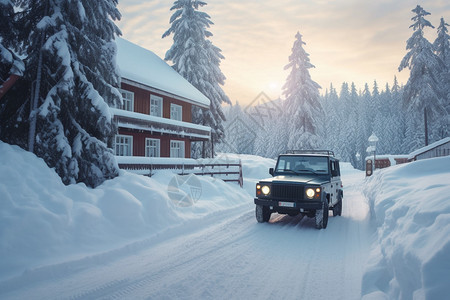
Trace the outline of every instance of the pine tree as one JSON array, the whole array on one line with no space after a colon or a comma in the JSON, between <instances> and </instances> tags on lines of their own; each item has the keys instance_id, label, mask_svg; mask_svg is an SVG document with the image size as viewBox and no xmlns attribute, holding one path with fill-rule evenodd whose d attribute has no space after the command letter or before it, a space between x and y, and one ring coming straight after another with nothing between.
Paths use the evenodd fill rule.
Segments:
<instances>
[{"instance_id":1,"label":"pine tree","mask_svg":"<svg viewBox=\"0 0 450 300\"><path fill-rule=\"evenodd\" d=\"M392 100L390 106L389 106L393 114L393 119L394 137L392 141L392 154L403 154L407 153L402 147L402 143L405 136L406 127L405 122L404 114L402 112L402 88L398 85L398 81L396 76L394 76L394 82L391 90Z\"/></svg>"},{"instance_id":2,"label":"pine tree","mask_svg":"<svg viewBox=\"0 0 450 300\"><path fill-rule=\"evenodd\" d=\"M363 131L363 127L360 127L362 119L360 118L364 117L360 114L359 106L361 101L354 83L352 83L350 93L350 105L348 106L349 116L352 120L352 124L349 129L353 132L351 134L352 142L352 146L350 156L350 161L354 167L359 169L362 168L361 160L359 156L359 162L357 157L357 153L361 154L363 150L362 142L364 139L362 136Z\"/></svg>"},{"instance_id":3,"label":"pine tree","mask_svg":"<svg viewBox=\"0 0 450 300\"><path fill-rule=\"evenodd\" d=\"M173 62L173 68L211 101L209 110L201 110L197 108L193 108L193 122L208 126L212 128L211 138L212 145L207 143L205 155L209 157L214 156L213 146L224 141L224 128L223 123L225 119L221 106L222 103L232 104L229 99L221 88L226 79L220 69L220 62L224 57L218 47L214 46L210 40L207 39L213 35L208 29L213 23L207 13L198 10L208 3L196 0L176 0L171 9L175 11L170 19L171 27L163 34L163 38L173 34L173 43L170 49L166 52L165 60ZM193 146L193 156L196 157L199 151L198 147Z\"/></svg>"},{"instance_id":4,"label":"pine tree","mask_svg":"<svg viewBox=\"0 0 450 300\"><path fill-rule=\"evenodd\" d=\"M450 25L445 22L443 18L440 19L440 24L437 30L438 34L436 39L433 44L434 49L436 54L439 58L441 63L442 63L443 75L447 76L450 71L450 37L447 27ZM448 88L449 82L449 77L445 78L444 76L440 79L446 83Z\"/></svg>"},{"instance_id":5,"label":"pine tree","mask_svg":"<svg viewBox=\"0 0 450 300\"><path fill-rule=\"evenodd\" d=\"M337 149L338 141L338 130L336 124L340 124L338 111L339 107L339 98L338 93L331 82L329 90L325 98L322 99L323 107L325 116L324 119L323 129L323 133L324 147L328 149Z\"/></svg>"},{"instance_id":6,"label":"pine tree","mask_svg":"<svg viewBox=\"0 0 450 300\"><path fill-rule=\"evenodd\" d=\"M440 88L439 74L441 65L438 58L434 52L432 44L424 37L424 28L429 27L434 28L431 24L425 17L431 14L424 10L420 5L411 11L416 15L411 19L415 22L409 27L414 29L413 35L407 41L407 48L408 52L403 59L399 67L399 72L406 68L410 68L410 76L404 90L403 98L403 102L408 114L412 118L418 118L420 114L427 113L429 118L432 122L443 117L446 113L441 104L441 96L442 92Z\"/></svg>"},{"instance_id":7,"label":"pine tree","mask_svg":"<svg viewBox=\"0 0 450 300\"><path fill-rule=\"evenodd\" d=\"M289 62L284 69L291 69L290 73L283 88L283 93L286 98L286 110L287 116L285 120L289 127L289 138L288 147L298 149L312 149L320 147L322 143L321 138L321 130L320 125L324 118L324 112L320 102L319 85L310 78L309 69L314 67L310 62L309 56L302 47L306 44L302 39L302 35L298 32L292 49L292 53L289 57Z\"/></svg>"},{"instance_id":8,"label":"pine tree","mask_svg":"<svg viewBox=\"0 0 450 300\"><path fill-rule=\"evenodd\" d=\"M4 138L10 134L5 129L12 126L17 125L17 116L12 118L13 112L17 111L21 106L21 100L8 97L3 97L7 89L17 89L14 84L18 78L16 76L23 76L25 69L23 61L16 53L20 54L19 39L18 37L20 32L16 19L13 2L9 0L0 0L0 88L1 92L0 97L0 139L7 140Z\"/></svg>"},{"instance_id":9,"label":"pine tree","mask_svg":"<svg viewBox=\"0 0 450 300\"><path fill-rule=\"evenodd\" d=\"M353 152L354 144L353 128L356 127L354 115L351 112L351 96L349 87L348 83L344 82L341 87L341 90L339 96L339 105L335 108L338 117L332 125L335 127L337 137L336 151L339 155L340 159L344 161L351 162Z\"/></svg>"},{"instance_id":10,"label":"pine tree","mask_svg":"<svg viewBox=\"0 0 450 300\"><path fill-rule=\"evenodd\" d=\"M30 112L28 117L30 140L13 140L12 142L29 148L45 160L48 165L56 170L65 184L82 182L94 188L106 179L118 176L118 168L111 147L116 128L109 110L109 106L118 107L122 97L117 89L120 80L114 63L115 49L114 36L121 33L113 22L120 18L116 0L105 0L93 2L86 0L64 0L58 1L48 0L46 1L29 1L20 20L26 25L22 31L27 56L25 62L27 69L24 86L31 93L26 97L20 98L25 104L31 97L35 108ZM15 128L9 128L13 133Z\"/></svg>"},{"instance_id":11,"label":"pine tree","mask_svg":"<svg viewBox=\"0 0 450 300\"><path fill-rule=\"evenodd\" d=\"M442 95L443 105L447 113L447 116L441 119L441 124L438 124L437 128L437 132L433 132L437 139L444 138L450 134L450 36L447 29L449 25L441 18L439 26L437 30L438 32L438 36L433 44L435 51L436 55L440 58L442 64L440 76L439 80L440 80L443 92Z\"/></svg>"},{"instance_id":12,"label":"pine tree","mask_svg":"<svg viewBox=\"0 0 450 300\"><path fill-rule=\"evenodd\" d=\"M21 50L17 48L18 42L17 37L19 30L18 26L15 21L15 16L13 2L9 0L0 0L0 86L9 75L13 74L22 76L24 69L23 61L15 54L14 50Z\"/></svg>"}]
</instances>

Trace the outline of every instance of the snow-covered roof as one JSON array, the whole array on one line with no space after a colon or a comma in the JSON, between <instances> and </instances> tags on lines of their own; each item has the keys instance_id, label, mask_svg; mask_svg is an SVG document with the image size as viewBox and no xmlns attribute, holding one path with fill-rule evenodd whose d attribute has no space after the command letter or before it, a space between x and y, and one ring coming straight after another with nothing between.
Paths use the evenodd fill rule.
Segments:
<instances>
[{"instance_id":1,"label":"snow-covered roof","mask_svg":"<svg viewBox=\"0 0 450 300\"><path fill-rule=\"evenodd\" d=\"M114 108L110 108L110 110L114 115L126 117L134 119L149 121L149 122L156 123L164 124L176 126L182 128L187 128L194 129L207 132L211 132L211 128L207 126L181 121L160 117L145 114L118 109Z\"/></svg>"},{"instance_id":2,"label":"snow-covered roof","mask_svg":"<svg viewBox=\"0 0 450 300\"><path fill-rule=\"evenodd\" d=\"M439 146L447 143L450 142L450 137L449 137L442 139L429 145L418 149L409 154L409 155L408 159L410 160L419 155L430 150Z\"/></svg>"},{"instance_id":3,"label":"snow-covered roof","mask_svg":"<svg viewBox=\"0 0 450 300\"><path fill-rule=\"evenodd\" d=\"M141 47L126 40L118 37L116 40L118 52L117 55L117 62L122 77L135 82L172 94L202 107L209 108L210 100L171 67L166 62L151 51Z\"/></svg>"}]
</instances>

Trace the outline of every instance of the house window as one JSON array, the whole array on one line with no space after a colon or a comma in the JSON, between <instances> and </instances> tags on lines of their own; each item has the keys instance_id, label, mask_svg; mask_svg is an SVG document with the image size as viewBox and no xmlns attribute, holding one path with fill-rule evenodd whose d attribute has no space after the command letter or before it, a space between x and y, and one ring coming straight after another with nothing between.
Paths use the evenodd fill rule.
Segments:
<instances>
[{"instance_id":1,"label":"house window","mask_svg":"<svg viewBox=\"0 0 450 300\"><path fill-rule=\"evenodd\" d=\"M155 95L150 95L150 115L160 117L164 116L163 115L163 98Z\"/></svg>"},{"instance_id":2,"label":"house window","mask_svg":"<svg viewBox=\"0 0 450 300\"><path fill-rule=\"evenodd\" d=\"M182 121L182 106L180 105L175 104L171 104L170 107L170 118L174 120Z\"/></svg>"},{"instance_id":3,"label":"house window","mask_svg":"<svg viewBox=\"0 0 450 300\"><path fill-rule=\"evenodd\" d=\"M122 135L116 135L115 140L115 145L114 147L115 151L115 155L120 156L132 156L132 150L133 138L132 136Z\"/></svg>"},{"instance_id":4,"label":"house window","mask_svg":"<svg viewBox=\"0 0 450 300\"><path fill-rule=\"evenodd\" d=\"M146 142L145 155L147 157L160 157L160 139L146 138Z\"/></svg>"},{"instance_id":5,"label":"house window","mask_svg":"<svg viewBox=\"0 0 450 300\"><path fill-rule=\"evenodd\" d=\"M129 91L124 90L120 90L123 98L123 104L122 109L128 111L134 111L134 93Z\"/></svg>"},{"instance_id":6,"label":"house window","mask_svg":"<svg viewBox=\"0 0 450 300\"><path fill-rule=\"evenodd\" d=\"M185 154L185 145L184 141L177 141L171 140L170 143L170 157L184 158Z\"/></svg>"}]
</instances>

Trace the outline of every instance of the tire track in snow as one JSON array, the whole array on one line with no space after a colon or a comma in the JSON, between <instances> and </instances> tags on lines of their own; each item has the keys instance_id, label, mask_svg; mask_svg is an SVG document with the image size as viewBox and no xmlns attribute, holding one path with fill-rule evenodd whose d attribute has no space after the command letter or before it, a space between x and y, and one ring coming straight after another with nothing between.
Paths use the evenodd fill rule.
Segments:
<instances>
[{"instance_id":1,"label":"tire track in snow","mask_svg":"<svg viewBox=\"0 0 450 300\"><path fill-rule=\"evenodd\" d=\"M150 287L160 287L160 282L168 278L177 273L177 270L190 269L191 264L196 264L200 257L211 255L215 251L217 246L224 246L223 238L217 232L223 233L226 231L233 232L235 226L239 227L243 221L253 218L253 216L249 211L243 215L239 215L215 225L212 230L210 229L203 232L194 234L192 239L187 239L185 243L180 247L176 247L177 257L172 256L170 260L163 260L156 264L151 272L145 272L141 275L137 275L120 280L113 280L107 283L71 297L68 299L127 299L147 297L144 293L138 291L147 289ZM196 245L201 245L206 242L213 245L204 248L199 252L192 256L191 249ZM177 259L182 257L188 257L188 259ZM176 295L176 297L181 297L184 295ZM166 298L168 296L160 295ZM232 228L229 224L233 224ZM170 253L174 252L173 249Z\"/></svg>"},{"instance_id":2,"label":"tire track in snow","mask_svg":"<svg viewBox=\"0 0 450 300\"><path fill-rule=\"evenodd\" d=\"M214 224L218 222L228 222L231 217L236 217L236 214L244 210L248 210L248 205L245 204L240 206L206 216L202 219L192 220L185 224L179 225L157 233L146 239L134 242L117 249L84 258L55 265L50 265L27 271L23 274L14 278L0 282L0 295L9 299L25 299L29 298L38 299L58 298L67 299L80 299L91 298L90 295L98 296L121 287L126 286L126 282L133 282L132 280L120 278L108 281L99 277L85 275L93 269L101 272L105 267L103 266L113 265L118 262L129 257L134 257L146 250L166 241L177 239L185 232L190 232L190 234L195 234L202 229L205 224ZM75 277L80 279L76 286L73 283ZM71 284L75 286L65 289L64 286ZM80 293L80 289L86 291ZM70 294L71 289L75 292ZM108 274L107 278L112 274Z\"/></svg>"}]
</instances>

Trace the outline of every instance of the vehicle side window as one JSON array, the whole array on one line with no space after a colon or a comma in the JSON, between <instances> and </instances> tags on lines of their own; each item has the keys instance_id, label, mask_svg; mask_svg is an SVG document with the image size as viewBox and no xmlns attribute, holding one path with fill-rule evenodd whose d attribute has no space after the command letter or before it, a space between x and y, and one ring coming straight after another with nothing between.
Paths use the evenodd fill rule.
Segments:
<instances>
[{"instance_id":1,"label":"vehicle side window","mask_svg":"<svg viewBox=\"0 0 450 300\"><path fill-rule=\"evenodd\" d=\"M339 176L339 166L336 161L330 161L331 176L334 177Z\"/></svg>"}]
</instances>

